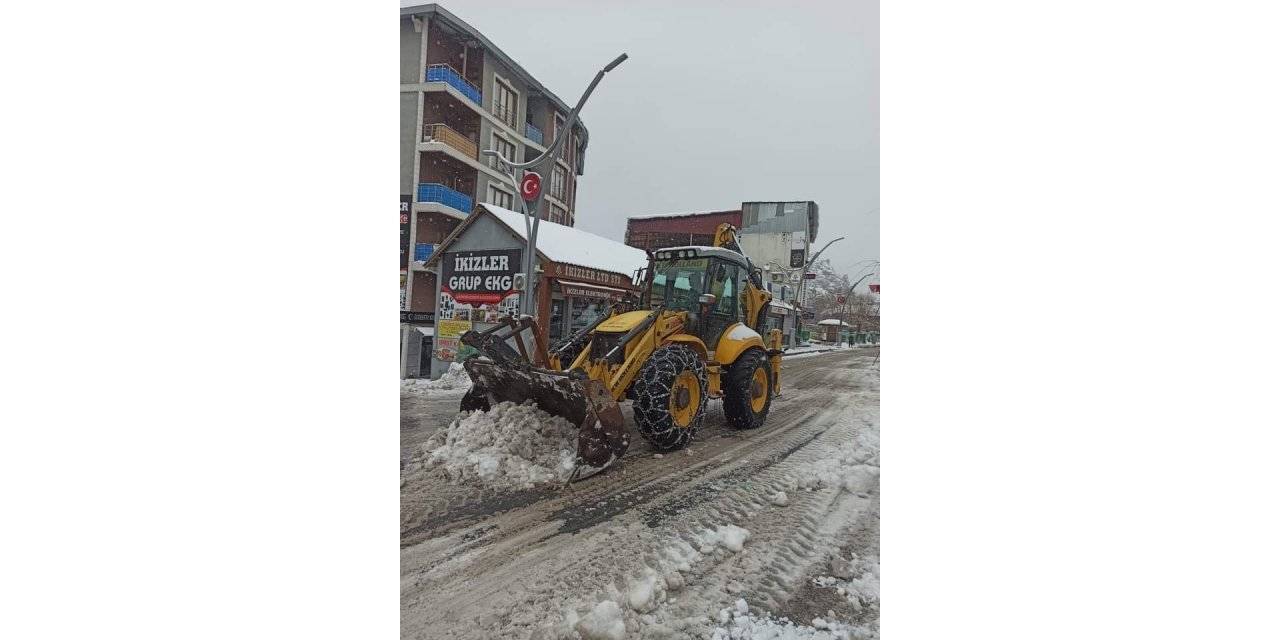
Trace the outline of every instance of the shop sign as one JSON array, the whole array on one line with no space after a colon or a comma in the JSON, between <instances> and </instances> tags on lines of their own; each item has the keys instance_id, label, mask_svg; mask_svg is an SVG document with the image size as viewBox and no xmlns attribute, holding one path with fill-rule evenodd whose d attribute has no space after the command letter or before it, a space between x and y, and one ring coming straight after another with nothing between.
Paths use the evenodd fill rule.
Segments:
<instances>
[{"instance_id":1,"label":"shop sign","mask_svg":"<svg viewBox=\"0 0 1280 640\"><path fill-rule=\"evenodd\" d=\"M461 344L460 337L463 333L472 329L472 322L467 320L440 320L435 326L435 357L446 362L460 361L468 355L467 351L475 351L471 347Z\"/></svg>"},{"instance_id":2,"label":"shop sign","mask_svg":"<svg viewBox=\"0 0 1280 640\"><path fill-rule=\"evenodd\" d=\"M465 251L448 253L441 258L441 292L450 296L458 303L466 305L485 304L497 304L507 297L518 293L513 279L519 268L521 249L501 250Z\"/></svg>"},{"instance_id":3,"label":"shop sign","mask_svg":"<svg viewBox=\"0 0 1280 640\"><path fill-rule=\"evenodd\" d=\"M400 318L400 323L410 323L433 324L435 321L435 311L423 312L401 311Z\"/></svg>"},{"instance_id":4,"label":"shop sign","mask_svg":"<svg viewBox=\"0 0 1280 640\"><path fill-rule=\"evenodd\" d=\"M604 290L574 286L561 283L561 287L563 294L567 297L579 297L606 300L621 297L621 292L613 292Z\"/></svg>"},{"instance_id":5,"label":"shop sign","mask_svg":"<svg viewBox=\"0 0 1280 640\"><path fill-rule=\"evenodd\" d=\"M622 287L630 285L630 279L615 273L594 269L559 263L555 263L552 273L555 277L586 281L608 286Z\"/></svg>"}]
</instances>

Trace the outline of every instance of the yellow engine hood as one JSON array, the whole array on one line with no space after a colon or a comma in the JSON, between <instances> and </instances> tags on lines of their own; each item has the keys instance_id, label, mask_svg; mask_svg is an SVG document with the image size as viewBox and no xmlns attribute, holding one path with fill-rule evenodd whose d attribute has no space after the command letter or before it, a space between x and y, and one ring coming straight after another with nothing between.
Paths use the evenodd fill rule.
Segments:
<instances>
[{"instance_id":1,"label":"yellow engine hood","mask_svg":"<svg viewBox=\"0 0 1280 640\"><path fill-rule=\"evenodd\" d=\"M620 314L601 323L595 330L599 332L614 333L623 333L632 329L650 315L651 311L638 310Z\"/></svg>"}]
</instances>

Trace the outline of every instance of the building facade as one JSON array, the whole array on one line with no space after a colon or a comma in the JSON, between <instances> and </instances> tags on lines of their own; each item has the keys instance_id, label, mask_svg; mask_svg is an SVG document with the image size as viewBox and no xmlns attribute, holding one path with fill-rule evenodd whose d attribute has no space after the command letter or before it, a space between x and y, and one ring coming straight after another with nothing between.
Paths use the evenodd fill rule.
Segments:
<instances>
[{"instance_id":1,"label":"building facade","mask_svg":"<svg viewBox=\"0 0 1280 640\"><path fill-rule=\"evenodd\" d=\"M539 156L562 129L571 108L478 31L437 4L400 8L400 149L402 332L401 337L402 361L406 360L407 342L434 326L438 282L424 267L440 243L472 212L477 203L489 203L508 209L519 209L518 194L495 160L481 153L490 149L517 163ZM579 120L551 170L543 178L544 196L540 218L563 225L574 226L578 178L583 174L588 132Z\"/></svg>"},{"instance_id":2,"label":"building facade","mask_svg":"<svg viewBox=\"0 0 1280 640\"><path fill-rule=\"evenodd\" d=\"M739 209L714 212L672 213L628 218L625 236L625 244L648 251L675 246L707 246L712 243L716 229L723 223L730 223L736 228L742 228L742 213Z\"/></svg>"},{"instance_id":3,"label":"building facade","mask_svg":"<svg viewBox=\"0 0 1280 640\"><path fill-rule=\"evenodd\" d=\"M742 207L743 222L740 235L744 250L762 270L764 279L772 292L786 302L805 308L804 301L800 299L804 269L810 258L818 229L818 204L810 201L795 202L743 202Z\"/></svg>"}]
</instances>

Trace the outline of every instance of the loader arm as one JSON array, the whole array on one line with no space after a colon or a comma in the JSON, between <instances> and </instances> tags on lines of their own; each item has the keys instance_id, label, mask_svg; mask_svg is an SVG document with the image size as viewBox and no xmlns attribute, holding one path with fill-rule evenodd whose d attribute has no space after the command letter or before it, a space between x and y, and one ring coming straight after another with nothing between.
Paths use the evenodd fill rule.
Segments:
<instances>
[{"instance_id":1,"label":"loader arm","mask_svg":"<svg viewBox=\"0 0 1280 640\"><path fill-rule=\"evenodd\" d=\"M748 285L744 291L742 300L747 312L746 324L763 336L766 317L769 304L772 300L773 296L764 286L758 271L741 247L740 240L736 229L730 223L721 223L716 230L713 243L714 246L734 251L742 255L747 261L749 274Z\"/></svg>"}]
</instances>

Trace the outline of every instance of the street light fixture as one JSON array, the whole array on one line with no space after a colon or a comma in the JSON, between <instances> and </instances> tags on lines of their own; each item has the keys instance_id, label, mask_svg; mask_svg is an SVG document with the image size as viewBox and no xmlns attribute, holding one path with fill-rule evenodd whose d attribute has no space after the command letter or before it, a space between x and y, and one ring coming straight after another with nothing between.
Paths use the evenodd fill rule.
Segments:
<instances>
[{"instance_id":1,"label":"street light fixture","mask_svg":"<svg viewBox=\"0 0 1280 640\"><path fill-rule=\"evenodd\" d=\"M549 162L553 165L578 119L578 115L588 98L607 72L611 71L628 58L627 54L623 53L597 73L595 77L568 116L564 125L544 152L534 159L524 163L513 163L494 150L484 150L482 155L495 156L517 193L521 191L516 175L517 170L530 171L541 167ZM537 236L540 219L539 213L545 190L540 188L532 203L520 197L521 207L525 217L527 245L521 271L526 275L520 302L521 314L533 315L534 309L533 291L534 287L534 270Z\"/></svg>"}]
</instances>

